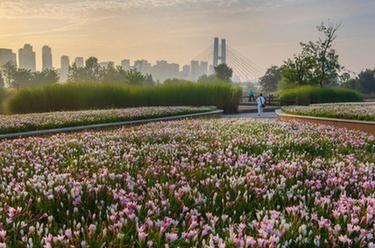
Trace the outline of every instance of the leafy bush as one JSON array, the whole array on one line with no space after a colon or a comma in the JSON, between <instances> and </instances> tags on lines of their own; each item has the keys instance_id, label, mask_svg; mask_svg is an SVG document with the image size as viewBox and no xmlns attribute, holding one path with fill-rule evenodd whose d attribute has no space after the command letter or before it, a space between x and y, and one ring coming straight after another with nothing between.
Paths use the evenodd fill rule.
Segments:
<instances>
[{"instance_id":1,"label":"leafy bush","mask_svg":"<svg viewBox=\"0 0 375 248\"><path fill-rule=\"evenodd\" d=\"M281 104L284 105L307 105L317 103L323 103L346 102L359 102L363 101L362 95L358 92L353 90L341 88L322 88L310 86L303 86L299 87L290 89L281 90L278 94L280 96Z\"/></svg>"},{"instance_id":2,"label":"leafy bush","mask_svg":"<svg viewBox=\"0 0 375 248\"><path fill-rule=\"evenodd\" d=\"M120 108L147 106L216 106L217 108L222 109L227 113L231 113L236 112L240 101L241 92L241 88L228 83L204 84L185 83L153 86L130 86L115 84L91 83L70 83L62 85L51 85L33 88L29 88L21 89L15 92L6 100L5 107L7 113L28 113L77 110Z\"/></svg>"}]
</instances>

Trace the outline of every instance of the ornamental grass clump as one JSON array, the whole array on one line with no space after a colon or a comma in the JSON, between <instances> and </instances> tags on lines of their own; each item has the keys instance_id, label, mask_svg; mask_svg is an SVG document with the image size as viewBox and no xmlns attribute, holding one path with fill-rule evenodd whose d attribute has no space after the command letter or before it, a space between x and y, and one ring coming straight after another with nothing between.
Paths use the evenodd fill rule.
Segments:
<instances>
[{"instance_id":1,"label":"ornamental grass clump","mask_svg":"<svg viewBox=\"0 0 375 248\"><path fill-rule=\"evenodd\" d=\"M11 114L62 111L68 111L97 109L120 108L152 106L215 106L220 109L222 109L227 113L237 112L238 106L240 102L241 92L241 87L228 83L212 83L208 84L188 83L162 85L152 86L132 86L121 84L99 83L71 83L61 85L57 84L39 87L24 88L16 91L7 98L4 104L6 112Z\"/></svg>"}]
</instances>

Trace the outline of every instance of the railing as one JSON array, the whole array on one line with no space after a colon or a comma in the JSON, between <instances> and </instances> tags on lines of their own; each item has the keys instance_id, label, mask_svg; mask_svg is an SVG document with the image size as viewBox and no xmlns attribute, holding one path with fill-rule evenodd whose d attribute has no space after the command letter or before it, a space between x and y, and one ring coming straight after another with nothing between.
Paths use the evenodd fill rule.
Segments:
<instances>
[{"instance_id":1,"label":"railing","mask_svg":"<svg viewBox=\"0 0 375 248\"><path fill-rule=\"evenodd\" d=\"M276 96L272 95L268 95L270 96L265 96L266 102L266 106L280 106L280 98ZM244 96L244 94L241 98L240 106L241 105L250 105L248 106L254 105L255 107L256 103L256 97L252 97L251 100L249 96Z\"/></svg>"}]
</instances>

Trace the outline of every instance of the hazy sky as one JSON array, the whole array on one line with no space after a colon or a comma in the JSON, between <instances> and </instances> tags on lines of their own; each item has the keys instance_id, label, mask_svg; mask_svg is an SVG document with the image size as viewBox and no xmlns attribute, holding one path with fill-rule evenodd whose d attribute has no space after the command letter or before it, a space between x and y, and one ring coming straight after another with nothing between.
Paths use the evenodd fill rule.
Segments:
<instances>
[{"instance_id":1,"label":"hazy sky","mask_svg":"<svg viewBox=\"0 0 375 248\"><path fill-rule=\"evenodd\" d=\"M273 64L278 64L299 50L299 42L317 38L315 26L321 22L330 19L343 25L340 31L336 46L342 63L349 69L357 72L366 67L375 68L375 0L0 0L0 47L18 49L25 43L31 43L37 53L37 68L41 67L41 47L46 44L52 47L55 67L59 67L59 59L61 55L69 55L72 59L77 56L87 57L94 54L101 60L110 60L118 63L122 58L139 59L146 59L154 63L158 58L182 64L187 63L208 47L215 36L226 37L229 44L264 69Z\"/></svg>"}]
</instances>

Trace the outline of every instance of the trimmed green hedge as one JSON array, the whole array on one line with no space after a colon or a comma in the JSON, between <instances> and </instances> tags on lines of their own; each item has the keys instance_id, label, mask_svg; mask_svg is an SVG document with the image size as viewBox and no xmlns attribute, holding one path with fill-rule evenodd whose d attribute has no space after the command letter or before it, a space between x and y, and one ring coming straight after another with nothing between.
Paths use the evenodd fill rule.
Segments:
<instances>
[{"instance_id":1,"label":"trimmed green hedge","mask_svg":"<svg viewBox=\"0 0 375 248\"><path fill-rule=\"evenodd\" d=\"M204 84L190 83L171 85L145 86L129 86L117 84L91 83L71 83L61 85L57 84L45 86L21 89L16 91L6 99L4 104L6 113L14 114L17 113L30 113L60 111L66 111L96 109L121 108L147 106L215 106L219 109L223 109L227 113L232 113L237 112L241 94L241 87L227 83Z\"/></svg>"},{"instance_id":2,"label":"trimmed green hedge","mask_svg":"<svg viewBox=\"0 0 375 248\"><path fill-rule=\"evenodd\" d=\"M322 88L310 86L303 86L295 88L282 90L278 94L282 105L307 105L317 103L323 103L346 102L362 102L364 97L358 92L353 90L342 88Z\"/></svg>"}]
</instances>

